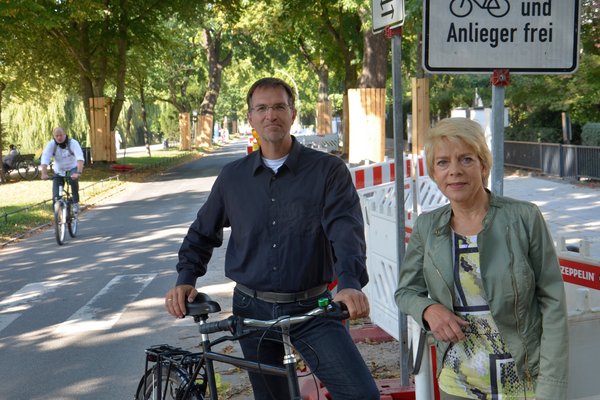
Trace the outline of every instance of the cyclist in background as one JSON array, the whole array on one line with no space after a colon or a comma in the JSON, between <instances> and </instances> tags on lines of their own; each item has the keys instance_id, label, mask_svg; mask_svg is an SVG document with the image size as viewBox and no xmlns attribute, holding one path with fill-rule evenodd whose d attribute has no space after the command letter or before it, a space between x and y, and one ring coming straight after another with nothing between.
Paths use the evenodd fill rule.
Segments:
<instances>
[{"instance_id":1,"label":"cyclist in background","mask_svg":"<svg viewBox=\"0 0 600 400\"><path fill-rule=\"evenodd\" d=\"M11 169L15 167L14 163L14 159L18 154L18 150L17 152L16 147L14 144L10 144L9 149L9 153L5 156L4 156L2 160L4 171L6 172Z\"/></svg>"},{"instance_id":2,"label":"cyclist in background","mask_svg":"<svg viewBox=\"0 0 600 400\"><path fill-rule=\"evenodd\" d=\"M74 139L68 137L63 128L58 127L53 130L53 139L48 142L43 151L41 158L41 179L46 180L49 178L48 173L48 166L54 157L53 171L56 175L65 177L67 172L70 172L70 177L71 191L73 199L73 213L79 213L79 187L78 178L83 174L84 160L84 156L80 144ZM59 196L59 190L60 180L56 179L53 182L53 201Z\"/></svg>"}]
</instances>

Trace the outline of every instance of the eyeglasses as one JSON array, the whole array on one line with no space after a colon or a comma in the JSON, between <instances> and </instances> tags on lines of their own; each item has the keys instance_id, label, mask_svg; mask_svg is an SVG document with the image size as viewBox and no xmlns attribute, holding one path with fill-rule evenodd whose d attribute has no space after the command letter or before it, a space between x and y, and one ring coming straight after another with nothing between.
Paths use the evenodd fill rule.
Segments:
<instances>
[{"instance_id":1,"label":"eyeglasses","mask_svg":"<svg viewBox=\"0 0 600 400\"><path fill-rule=\"evenodd\" d=\"M269 109L273 110L274 113L283 113L289 111L291 108L291 106L285 103L280 103L270 106L264 105L266 104L261 104L255 107L251 108L251 111L254 112L259 115L265 115L268 111Z\"/></svg>"}]
</instances>

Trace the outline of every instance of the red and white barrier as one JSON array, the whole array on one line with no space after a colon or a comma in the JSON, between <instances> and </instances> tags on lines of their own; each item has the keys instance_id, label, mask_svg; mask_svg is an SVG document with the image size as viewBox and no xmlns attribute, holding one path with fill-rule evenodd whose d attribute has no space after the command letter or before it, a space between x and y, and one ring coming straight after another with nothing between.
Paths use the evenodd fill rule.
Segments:
<instances>
[{"instance_id":1,"label":"red and white barrier","mask_svg":"<svg viewBox=\"0 0 600 400\"><path fill-rule=\"evenodd\" d=\"M392 159L381 162L350 168L353 182L357 190L368 188L370 187L395 181L395 161ZM404 164L404 179L411 178L413 168L412 155L406 153L403 158ZM416 174L420 177L427 176L424 156L420 155L415 162L416 168Z\"/></svg>"}]
</instances>

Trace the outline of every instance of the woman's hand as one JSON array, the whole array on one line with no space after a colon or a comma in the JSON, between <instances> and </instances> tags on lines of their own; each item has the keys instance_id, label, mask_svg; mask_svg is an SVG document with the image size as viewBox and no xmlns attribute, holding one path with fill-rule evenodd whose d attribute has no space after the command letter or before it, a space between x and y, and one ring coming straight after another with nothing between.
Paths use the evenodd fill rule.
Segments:
<instances>
[{"instance_id":1,"label":"woman's hand","mask_svg":"<svg viewBox=\"0 0 600 400\"><path fill-rule=\"evenodd\" d=\"M434 304L424 309L423 318L428 324L435 338L441 341L456 343L466 338L462 329L470 324L469 322L456 315L441 304Z\"/></svg>"}]
</instances>

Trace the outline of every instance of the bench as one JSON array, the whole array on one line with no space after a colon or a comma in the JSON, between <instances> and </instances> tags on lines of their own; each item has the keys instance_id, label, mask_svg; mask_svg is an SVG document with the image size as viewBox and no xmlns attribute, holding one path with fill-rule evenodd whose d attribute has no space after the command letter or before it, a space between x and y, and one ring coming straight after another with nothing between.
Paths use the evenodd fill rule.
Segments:
<instances>
[{"instance_id":1,"label":"bench","mask_svg":"<svg viewBox=\"0 0 600 400\"><path fill-rule=\"evenodd\" d=\"M14 157L13 163L13 167L9 170L5 171L5 174L9 175L13 171L17 171L19 176L24 179L31 180L36 178L39 174L39 169L38 165L34 162L35 154L19 154Z\"/></svg>"}]
</instances>

